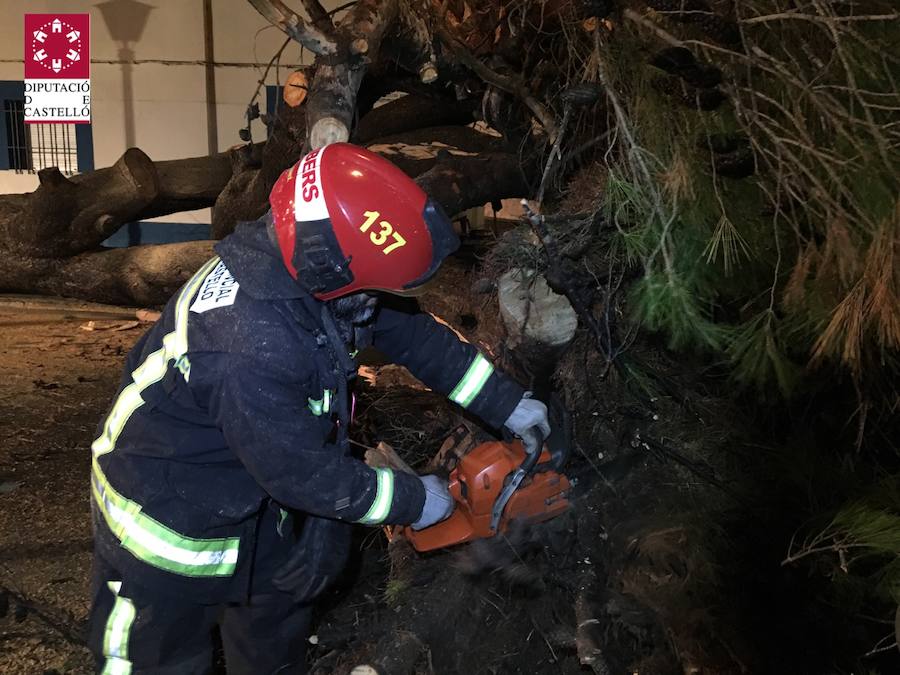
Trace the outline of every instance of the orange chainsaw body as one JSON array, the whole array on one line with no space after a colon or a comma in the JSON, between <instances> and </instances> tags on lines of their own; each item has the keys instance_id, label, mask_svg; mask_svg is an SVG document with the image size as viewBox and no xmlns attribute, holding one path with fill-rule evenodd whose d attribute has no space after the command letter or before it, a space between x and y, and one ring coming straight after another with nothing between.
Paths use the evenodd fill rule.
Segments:
<instances>
[{"instance_id":1,"label":"orange chainsaw body","mask_svg":"<svg viewBox=\"0 0 900 675\"><path fill-rule=\"evenodd\" d=\"M417 531L407 527L400 530L417 551L430 551L498 534L491 529L492 509L507 480L524 461L526 454L521 442L517 440L509 443L496 441L481 444L460 459L458 465L450 474L449 490L456 503L455 510L449 518L430 527ZM570 483L566 476L549 468L550 453L544 448L534 471L527 475L507 503L499 523L498 532L504 532L511 520L520 519L532 523L542 522L560 514L567 509Z\"/></svg>"}]
</instances>

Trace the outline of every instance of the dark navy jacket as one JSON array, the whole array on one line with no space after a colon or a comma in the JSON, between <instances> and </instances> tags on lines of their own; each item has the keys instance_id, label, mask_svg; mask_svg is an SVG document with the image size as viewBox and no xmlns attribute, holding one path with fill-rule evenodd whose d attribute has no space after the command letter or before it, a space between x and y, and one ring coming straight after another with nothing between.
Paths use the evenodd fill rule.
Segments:
<instances>
[{"instance_id":1,"label":"dark navy jacket","mask_svg":"<svg viewBox=\"0 0 900 675\"><path fill-rule=\"evenodd\" d=\"M333 396L344 373L336 370L320 317L321 303L302 291L285 269L261 222L244 225L216 246L217 257L208 262L168 303L161 317L129 353L118 395L93 444L92 488L97 552L117 569L148 586L187 594L201 602L240 601L248 592L252 563L266 540L258 534L260 520L270 505L350 522L406 524L418 519L425 496L420 480L404 473L372 469L333 443ZM522 387L495 370L482 355L426 314L407 314L384 308L379 311L371 332L375 348L498 429L523 395Z\"/></svg>"}]
</instances>

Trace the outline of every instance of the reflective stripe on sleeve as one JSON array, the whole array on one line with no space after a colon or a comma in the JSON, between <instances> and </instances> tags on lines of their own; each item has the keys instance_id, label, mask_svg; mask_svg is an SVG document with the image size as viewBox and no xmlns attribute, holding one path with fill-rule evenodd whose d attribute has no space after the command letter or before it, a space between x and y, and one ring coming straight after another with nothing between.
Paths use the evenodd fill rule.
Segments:
<instances>
[{"instance_id":1,"label":"reflective stripe on sleeve","mask_svg":"<svg viewBox=\"0 0 900 675\"><path fill-rule=\"evenodd\" d=\"M178 533L142 512L142 506L120 494L109 482L100 465L99 457L114 450L117 441L131 415L144 404L143 391L165 377L170 361L188 381L190 373L190 364L187 357L189 304L205 278L218 263L220 258L215 257L203 266L185 285L176 301L174 330L163 337L161 349L150 354L132 373L132 382L121 391L104 423L102 432L92 445L92 491L94 500L107 525L125 549L147 564L184 576L231 576L236 569L240 538L197 539ZM110 670L115 673L130 671Z\"/></svg>"},{"instance_id":2,"label":"reflective stripe on sleeve","mask_svg":"<svg viewBox=\"0 0 900 675\"><path fill-rule=\"evenodd\" d=\"M469 366L466 372L449 395L450 399L464 408L467 408L478 395L489 378L494 371L493 365L480 352Z\"/></svg>"},{"instance_id":3,"label":"reflective stripe on sleeve","mask_svg":"<svg viewBox=\"0 0 900 675\"><path fill-rule=\"evenodd\" d=\"M363 524L374 525L382 523L388 516L392 505L394 492L394 475L392 470L384 468L376 468L376 495L368 511L358 522Z\"/></svg>"},{"instance_id":4,"label":"reflective stripe on sleeve","mask_svg":"<svg viewBox=\"0 0 900 675\"><path fill-rule=\"evenodd\" d=\"M132 671L132 664L128 657L128 644L130 631L136 616L136 610L132 601L119 595L121 588L121 581L112 581L107 584L110 591L115 595L116 599L107 621L104 634L103 651L106 661L101 675L129 675Z\"/></svg>"}]
</instances>

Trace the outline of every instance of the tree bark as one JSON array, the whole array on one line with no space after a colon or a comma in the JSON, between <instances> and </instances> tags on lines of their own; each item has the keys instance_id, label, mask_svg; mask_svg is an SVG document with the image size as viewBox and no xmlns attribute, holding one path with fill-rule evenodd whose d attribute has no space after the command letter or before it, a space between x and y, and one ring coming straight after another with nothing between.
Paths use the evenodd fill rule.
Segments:
<instances>
[{"instance_id":1,"label":"tree bark","mask_svg":"<svg viewBox=\"0 0 900 675\"><path fill-rule=\"evenodd\" d=\"M367 147L395 164L410 176L418 176L431 169L440 157L475 157L488 153L503 153L504 147L502 139L478 132L470 128L456 126L419 129L401 134L373 139Z\"/></svg>"},{"instance_id":2,"label":"tree bark","mask_svg":"<svg viewBox=\"0 0 900 675\"><path fill-rule=\"evenodd\" d=\"M482 205L492 200L527 195L529 190L526 176L529 166L523 167L516 155L509 153L491 153L473 157L450 157L440 162L426 172L416 178L416 182L431 196L441 204L447 213L455 214L473 206Z\"/></svg>"},{"instance_id":3,"label":"tree bark","mask_svg":"<svg viewBox=\"0 0 900 675\"><path fill-rule=\"evenodd\" d=\"M5 256L0 268L0 288L7 291L37 293L80 298L102 303L147 306L163 304L212 254L212 240L172 244L140 246L89 252L65 258Z\"/></svg>"},{"instance_id":4,"label":"tree bark","mask_svg":"<svg viewBox=\"0 0 900 675\"><path fill-rule=\"evenodd\" d=\"M232 154L231 178L216 200L211 231L211 236L219 240L233 231L238 222L255 220L264 214L268 207L268 197L279 175L301 157L306 137L306 119L303 105L294 108L284 107L273 121L268 139L263 146L245 146Z\"/></svg>"},{"instance_id":5,"label":"tree bark","mask_svg":"<svg viewBox=\"0 0 900 675\"><path fill-rule=\"evenodd\" d=\"M365 145L376 139L427 127L443 127L455 125L466 125L475 121L476 102L472 99L459 101L415 95L406 95L372 110L361 119L352 137L354 143Z\"/></svg>"},{"instance_id":6,"label":"tree bark","mask_svg":"<svg viewBox=\"0 0 900 675\"><path fill-rule=\"evenodd\" d=\"M111 167L67 178L54 167L39 172L40 186L32 193L0 196L0 249L6 253L41 258L58 258L92 250L126 223L160 215L210 206L231 175L227 154L155 163L139 149L131 148Z\"/></svg>"}]
</instances>

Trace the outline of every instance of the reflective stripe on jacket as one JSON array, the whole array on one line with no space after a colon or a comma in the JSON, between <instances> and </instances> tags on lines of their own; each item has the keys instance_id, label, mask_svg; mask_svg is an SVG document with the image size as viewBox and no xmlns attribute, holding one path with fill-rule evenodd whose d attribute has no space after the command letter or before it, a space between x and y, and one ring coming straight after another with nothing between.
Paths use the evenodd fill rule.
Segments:
<instances>
[{"instance_id":1,"label":"reflective stripe on jacket","mask_svg":"<svg viewBox=\"0 0 900 675\"><path fill-rule=\"evenodd\" d=\"M92 485L97 551L119 570L139 569L143 584L214 601L240 600L246 593L260 512L269 498L289 509L366 524L413 522L419 515L425 495L417 478L385 469L374 470L328 441L333 431L331 398L343 373L337 368L318 316L320 303L301 291L284 269L261 221L243 226L216 246L219 255L201 268L169 302L159 320L129 353L120 389L92 447ZM496 372L483 356L429 316L383 309L376 318L372 333L373 345L428 384L498 427L523 395L520 386Z\"/></svg>"}]
</instances>

